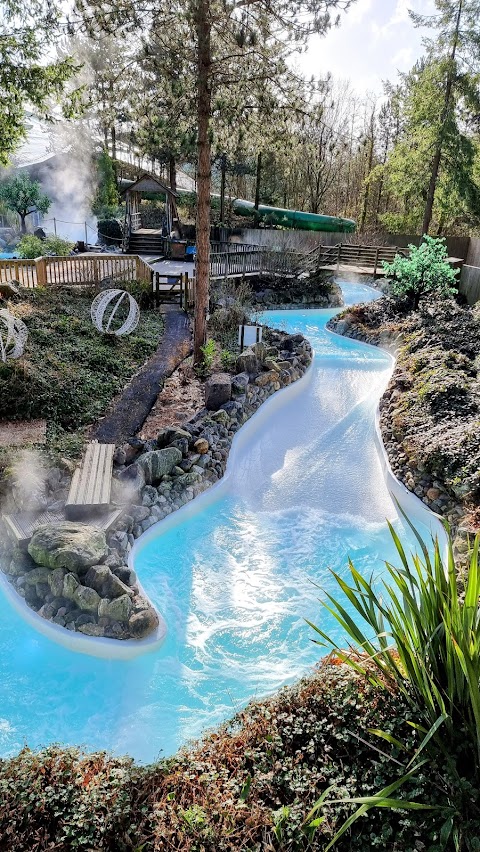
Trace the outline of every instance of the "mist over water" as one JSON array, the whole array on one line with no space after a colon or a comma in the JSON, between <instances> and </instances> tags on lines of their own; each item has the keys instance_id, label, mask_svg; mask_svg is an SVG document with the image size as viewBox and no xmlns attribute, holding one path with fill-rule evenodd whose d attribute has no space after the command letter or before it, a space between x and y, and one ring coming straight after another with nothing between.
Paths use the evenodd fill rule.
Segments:
<instances>
[{"instance_id":1,"label":"mist over water","mask_svg":"<svg viewBox=\"0 0 480 852\"><path fill-rule=\"evenodd\" d=\"M376 405L392 371L392 361L383 351L331 334L324 326L335 311L284 311L265 314L267 323L306 333L315 348L314 366L296 387L266 404L235 439L226 478L196 515L187 506L170 522L151 529L135 548L135 567L143 586L167 621L168 635L162 647L137 660L113 662L73 653L36 634L0 597L0 753L14 753L26 739L31 747L54 741L85 744L89 748L106 748L147 761L175 751L179 746L230 716L250 699L263 696L307 672L323 653L312 641L313 633L304 620L313 620L342 642L342 636L317 603L323 588L334 589L329 567L345 575L348 555L363 574L381 576L385 558L396 562L385 519L401 527L385 484L373 440ZM345 294L350 303L375 296L369 288L346 284Z\"/></svg>"}]
</instances>

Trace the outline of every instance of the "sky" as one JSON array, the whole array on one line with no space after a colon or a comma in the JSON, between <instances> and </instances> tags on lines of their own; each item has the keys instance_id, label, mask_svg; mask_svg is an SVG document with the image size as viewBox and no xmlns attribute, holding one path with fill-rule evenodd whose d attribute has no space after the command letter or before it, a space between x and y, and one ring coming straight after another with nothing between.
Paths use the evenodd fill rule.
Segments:
<instances>
[{"instance_id":1,"label":"sky","mask_svg":"<svg viewBox=\"0 0 480 852\"><path fill-rule=\"evenodd\" d=\"M408 9L423 14L431 14L434 10L434 0L356 0L347 12L341 16L341 25L331 30L326 36L312 38L307 52L298 59L296 65L307 75L322 76L330 71L335 79L349 79L354 89L362 96L368 92L382 94L382 80L395 81L398 71L408 71L422 52L421 40L426 30L415 29L409 17Z\"/></svg>"}]
</instances>

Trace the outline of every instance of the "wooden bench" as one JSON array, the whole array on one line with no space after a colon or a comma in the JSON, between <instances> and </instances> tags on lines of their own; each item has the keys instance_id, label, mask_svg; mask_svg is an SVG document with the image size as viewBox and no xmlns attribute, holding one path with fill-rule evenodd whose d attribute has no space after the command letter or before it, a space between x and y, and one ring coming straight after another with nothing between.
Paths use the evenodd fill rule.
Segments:
<instances>
[{"instance_id":1,"label":"wooden bench","mask_svg":"<svg viewBox=\"0 0 480 852\"><path fill-rule=\"evenodd\" d=\"M24 549L26 548L35 530L40 526L46 524L63 523L66 519L63 511L57 512L44 511L40 513L25 512L21 512L14 514L4 514L3 518L7 531L16 543L19 548ZM117 508L114 508L99 517L98 514L83 518L82 523L88 524L106 532L113 526L122 514L122 509Z\"/></svg>"},{"instance_id":2,"label":"wooden bench","mask_svg":"<svg viewBox=\"0 0 480 852\"><path fill-rule=\"evenodd\" d=\"M114 444L102 444L92 440L87 446L81 465L75 470L65 508L65 512L67 520L82 520L96 511L100 512L109 510L111 496Z\"/></svg>"}]
</instances>

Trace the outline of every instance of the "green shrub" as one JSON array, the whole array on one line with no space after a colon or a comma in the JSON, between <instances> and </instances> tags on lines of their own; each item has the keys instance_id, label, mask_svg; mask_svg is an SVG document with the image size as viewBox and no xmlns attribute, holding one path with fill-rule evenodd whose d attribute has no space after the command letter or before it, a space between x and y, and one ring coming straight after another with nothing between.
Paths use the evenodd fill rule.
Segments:
<instances>
[{"instance_id":1,"label":"green shrub","mask_svg":"<svg viewBox=\"0 0 480 852\"><path fill-rule=\"evenodd\" d=\"M17 245L15 251L21 258L33 259L42 256L45 252L45 242L39 238L30 234L28 234L23 236Z\"/></svg>"},{"instance_id":2,"label":"green shrub","mask_svg":"<svg viewBox=\"0 0 480 852\"><path fill-rule=\"evenodd\" d=\"M392 294L401 297L408 297L412 301L414 309L417 309L421 298L429 293L444 297L452 296L457 292L455 287L458 270L453 270L447 260L448 254L445 240L424 235L423 240L420 246L409 245L410 255L406 257L397 254L392 263L382 262L385 274L392 277Z\"/></svg>"},{"instance_id":3,"label":"green shrub","mask_svg":"<svg viewBox=\"0 0 480 852\"><path fill-rule=\"evenodd\" d=\"M46 255L69 256L73 247L73 243L63 239L54 235L50 235L44 240L29 234L22 237L17 246L16 251L23 258L27 258L31 259Z\"/></svg>"},{"instance_id":4,"label":"green shrub","mask_svg":"<svg viewBox=\"0 0 480 852\"><path fill-rule=\"evenodd\" d=\"M109 238L111 238L111 242L118 246L122 240L122 229L118 220L110 218L108 219L100 219L97 224L98 234L99 240L103 243L109 245Z\"/></svg>"},{"instance_id":5,"label":"green shrub","mask_svg":"<svg viewBox=\"0 0 480 852\"><path fill-rule=\"evenodd\" d=\"M75 243L64 239L55 235L48 235L44 243L44 249L43 254L49 255L66 256L70 255Z\"/></svg>"}]
</instances>

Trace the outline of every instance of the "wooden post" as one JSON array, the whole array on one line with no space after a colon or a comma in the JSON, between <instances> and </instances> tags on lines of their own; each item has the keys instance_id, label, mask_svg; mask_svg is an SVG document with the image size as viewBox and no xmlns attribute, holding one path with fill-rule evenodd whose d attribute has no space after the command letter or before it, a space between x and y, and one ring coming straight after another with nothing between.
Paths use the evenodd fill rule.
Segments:
<instances>
[{"instance_id":1,"label":"wooden post","mask_svg":"<svg viewBox=\"0 0 480 852\"><path fill-rule=\"evenodd\" d=\"M154 275L153 284L154 300L155 308L159 308L159 273L155 271Z\"/></svg>"},{"instance_id":2,"label":"wooden post","mask_svg":"<svg viewBox=\"0 0 480 852\"><path fill-rule=\"evenodd\" d=\"M87 227L87 223L85 220L85 246L88 251L88 234Z\"/></svg>"},{"instance_id":3,"label":"wooden post","mask_svg":"<svg viewBox=\"0 0 480 852\"><path fill-rule=\"evenodd\" d=\"M339 270L340 261L341 257L341 243L339 243L337 247L337 274Z\"/></svg>"},{"instance_id":4,"label":"wooden post","mask_svg":"<svg viewBox=\"0 0 480 852\"><path fill-rule=\"evenodd\" d=\"M379 247L377 247L376 250L375 254L374 273L374 278L378 277L377 276L377 270L379 254Z\"/></svg>"},{"instance_id":5,"label":"wooden post","mask_svg":"<svg viewBox=\"0 0 480 852\"><path fill-rule=\"evenodd\" d=\"M141 258L137 255L135 259L136 273L136 278L138 281L141 280L142 274L142 262Z\"/></svg>"},{"instance_id":6,"label":"wooden post","mask_svg":"<svg viewBox=\"0 0 480 852\"><path fill-rule=\"evenodd\" d=\"M47 278L46 261L45 257L40 257L35 260L36 282L38 287L45 287L47 283Z\"/></svg>"},{"instance_id":7,"label":"wooden post","mask_svg":"<svg viewBox=\"0 0 480 852\"><path fill-rule=\"evenodd\" d=\"M55 216L53 219L54 227L54 233L56 237L57 235L56 220Z\"/></svg>"}]
</instances>

